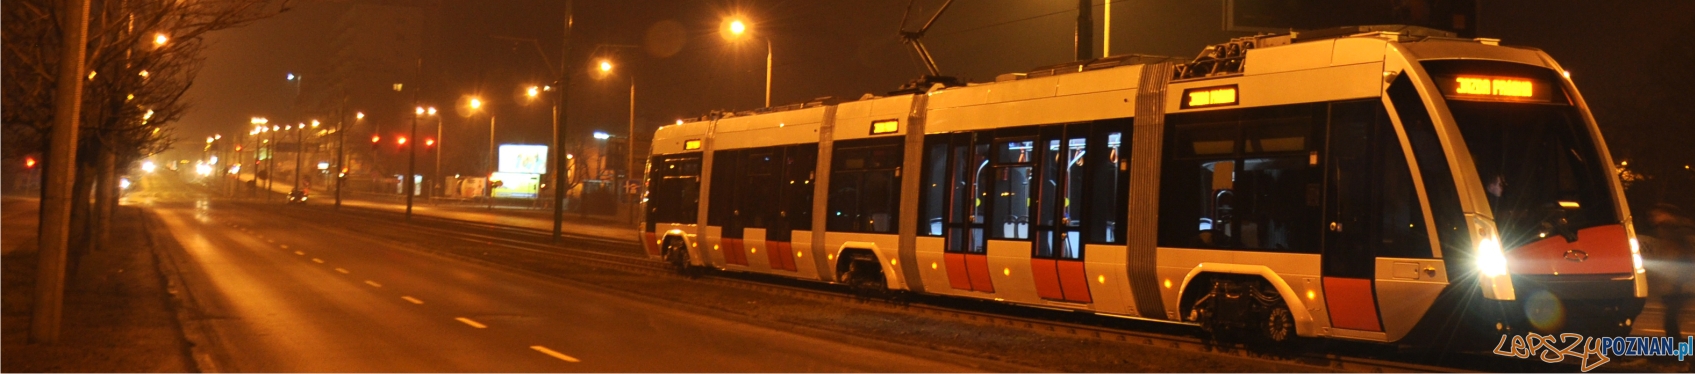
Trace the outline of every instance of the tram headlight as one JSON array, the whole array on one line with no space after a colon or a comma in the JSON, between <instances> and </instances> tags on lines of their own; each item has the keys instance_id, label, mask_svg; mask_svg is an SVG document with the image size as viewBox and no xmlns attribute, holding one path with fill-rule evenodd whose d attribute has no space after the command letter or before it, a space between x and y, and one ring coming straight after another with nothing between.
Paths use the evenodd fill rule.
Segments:
<instances>
[{"instance_id":1,"label":"tram headlight","mask_svg":"<svg viewBox=\"0 0 1695 374\"><path fill-rule=\"evenodd\" d=\"M1492 236L1487 236L1480 241L1477 250L1477 265L1482 274L1489 277L1495 277L1508 273L1507 264L1501 245L1498 240Z\"/></svg>"},{"instance_id":2,"label":"tram headlight","mask_svg":"<svg viewBox=\"0 0 1695 374\"><path fill-rule=\"evenodd\" d=\"M1633 269L1638 274L1645 274L1644 261L1640 253L1640 245L1638 239L1632 235L1628 240L1631 255L1633 263Z\"/></svg>"}]
</instances>

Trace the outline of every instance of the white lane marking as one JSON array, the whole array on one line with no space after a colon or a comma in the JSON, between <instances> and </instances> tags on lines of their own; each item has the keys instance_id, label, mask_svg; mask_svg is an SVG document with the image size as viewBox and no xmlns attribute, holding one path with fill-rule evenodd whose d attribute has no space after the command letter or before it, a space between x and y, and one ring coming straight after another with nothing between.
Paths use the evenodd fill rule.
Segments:
<instances>
[{"instance_id":1,"label":"white lane marking","mask_svg":"<svg viewBox=\"0 0 1695 374\"><path fill-rule=\"evenodd\" d=\"M568 362L576 363L580 362L580 360L565 354L557 352L540 345L533 346L530 346L531 349Z\"/></svg>"},{"instance_id":2,"label":"white lane marking","mask_svg":"<svg viewBox=\"0 0 1695 374\"><path fill-rule=\"evenodd\" d=\"M326 262L318 258L313 258L312 261L320 264L324 263Z\"/></svg>"},{"instance_id":3,"label":"white lane marking","mask_svg":"<svg viewBox=\"0 0 1695 374\"><path fill-rule=\"evenodd\" d=\"M458 317L455 319L474 328L483 329L487 328L487 326L470 319L463 317Z\"/></svg>"},{"instance_id":4,"label":"white lane marking","mask_svg":"<svg viewBox=\"0 0 1695 374\"><path fill-rule=\"evenodd\" d=\"M267 239L266 242L272 244L276 243L274 241L274 240Z\"/></svg>"},{"instance_id":5,"label":"white lane marking","mask_svg":"<svg viewBox=\"0 0 1695 374\"><path fill-rule=\"evenodd\" d=\"M283 249L287 249L290 247L287 245L280 245L280 248Z\"/></svg>"},{"instance_id":6,"label":"white lane marking","mask_svg":"<svg viewBox=\"0 0 1695 374\"><path fill-rule=\"evenodd\" d=\"M402 296L401 298L409 302L420 305L424 303L424 302L418 299L408 296Z\"/></svg>"},{"instance_id":7,"label":"white lane marking","mask_svg":"<svg viewBox=\"0 0 1695 374\"><path fill-rule=\"evenodd\" d=\"M347 274L351 273L347 270L342 268L335 268L334 270L343 274Z\"/></svg>"},{"instance_id":8,"label":"white lane marking","mask_svg":"<svg viewBox=\"0 0 1695 374\"><path fill-rule=\"evenodd\" d=\"M383 286L382 285L376 282L368 280L367 279L364 283L374 287L380 288Z\"/></svg>"},{"instance_id":9,"label":"white lane marking","mask_svg":"<svg viewBox=\"0 0 1695 374\"><path fill-rule=\"evenodd\" d=\"M302 256L306 254L302 251L295 251L293 252L297 255L301 255Z\"/></svg>"}]
</instances>

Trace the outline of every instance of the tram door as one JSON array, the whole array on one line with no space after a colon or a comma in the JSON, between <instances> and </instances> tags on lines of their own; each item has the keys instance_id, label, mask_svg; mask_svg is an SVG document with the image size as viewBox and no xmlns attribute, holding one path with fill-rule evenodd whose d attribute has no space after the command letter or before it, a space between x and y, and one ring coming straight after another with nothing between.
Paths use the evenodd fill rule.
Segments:
<instances>
[{"instance_id":1,"label":"tram door","mask_svg":"<svg viewBox=\"0 0 1695 374\"><path fill-rule=\"evenodd\" d=\"M1082 233L1085 176L1085 157L1090 157L1090 161L1100 162L1100 158L1087 154L1089 124L1075 124L1067 126L1046 126L1041 129L1041 136L1036 145L1039 151L1037 186L1037 207L1034 211L1035 245L1031 261L1032 273L1038 295L1045 299L1084 303L1092 303L1085 272Z\"/></svg>"},{"instance_id":2,"label":"tram door","mask_svg":"<svg viewBox=\"0 0 1695 374\"><path fill-rule=\"evenodd\" d=\"M951 288L991 293L995 291L988 270L986 234L988 213L983 200L989 192L987 186L979 183L979 179L992 170L987 169L991 138L988 133L961 133L948 135L947 170L947 212L940 223L946 231L944 257Z\"/></svg>"},{"instance_id":3,"label":"tram door","mask_svg":"<svg viewBox=\"0 0 1695 374\"><path fill-rule=\"evenodd\" d=\"M1376 262L1378 257L1428 257L1429 243L1421 208L1400 141L1379 100L1332 103L1326 178L1325 235L1322 265L1323 286L1332 326L1344 329L1379 332L1385 331L1380 306L1398 303L1394 300L1380 300L1374 292L1379 286ZM1421 249L1425 255L1411 255Z\"/></svg>"}]
</instances>

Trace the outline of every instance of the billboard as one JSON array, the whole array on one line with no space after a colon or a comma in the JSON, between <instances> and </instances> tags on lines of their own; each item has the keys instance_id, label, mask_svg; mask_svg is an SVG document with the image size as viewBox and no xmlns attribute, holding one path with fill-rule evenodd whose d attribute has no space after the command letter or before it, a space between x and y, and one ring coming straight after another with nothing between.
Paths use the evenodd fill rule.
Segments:
<instances>
[{"instance_id":1,"label":"billboard","mask_svg":"<svg viewBox=\"0 0 1695 374\"><path fill-rule=\"evenodd\" d=\"M489 179L489 183L494 186L491 192L493 197L520 198L534 198L538 196L541 174L525 173L495 172Z\"/></svg>"},{"instance_id":2,"label":"billboard","mask_svg":"<svg viewBox=\"0 0 1695 374\"><path fill-rule=\"evenodd\" d=\"M548 150L548 146L542 145L530 145L504 144L499 146L498 171L504 173L522 173L541 174L546 172Z\"/></svg>"}]
</instances>

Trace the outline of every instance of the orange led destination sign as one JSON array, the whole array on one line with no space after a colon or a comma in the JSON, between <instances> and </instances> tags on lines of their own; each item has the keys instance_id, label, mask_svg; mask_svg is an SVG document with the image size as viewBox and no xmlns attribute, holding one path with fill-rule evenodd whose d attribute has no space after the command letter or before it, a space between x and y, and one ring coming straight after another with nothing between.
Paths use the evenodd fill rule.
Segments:
<instances>
[{"instance_id":1,"label":"orange led destination sign","mask_svg":"<svg viewBox=\"0 0 1695 374\"><path fill-rule=\"evenodd\" d=\"M882 134L894 133L899 131L899 124L898 120L878 120L880 121L873 121L870 133L873 135Z\"/></svg>"},{"instance_id":2,"label":"orange led destination sign","mask_svg":"<svg viewBox=\"0 0 1695 374\"><path fill-rule=\"evenodd\" d=\"M1183 109L1200 108L1218 106L1238 105L1238 90L1236 85L1185 89L1183 92L1183 100L1180 106Z\"/></svg>"},{"instance_id":3,"label":"orange led destination sign","mask_svg":"<svg viewBox=\"0 0 1695 374\"><path fill-rule=\"evenodd\" d=\"M1464 75L1456 76L1436 77L1442 92L1450 99L1525 102L1550 102L1558 88L1549 85L1547 81L1528 78L1496 76Z\"/></svg>"},{"instance_id":4,"label":"orange led destination sign","mask_svg":"<svg viewBox=\"0 0 1695 374\"><path fill-rule=\"evenodd\" d=\"M1463 76L1455 78L1456 85L1455 94L1484 95L1529 98L1534 96L1534 84L1529 80L1509 78L1479 77L1468 77Z\"/></svg>"},{"instance_id":5,"label":"orange led destination sign","mask_svg":"<svg viewBox=\"0 0 1695 374\"><path fill-rule=\"evenodd\" d=\"M685 140L684 145L684 150L697 150L701 148L701 140L697 139L688 139L690 140Z\"/></svg>"}]
</instances>

